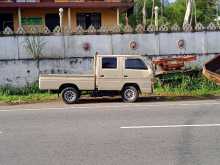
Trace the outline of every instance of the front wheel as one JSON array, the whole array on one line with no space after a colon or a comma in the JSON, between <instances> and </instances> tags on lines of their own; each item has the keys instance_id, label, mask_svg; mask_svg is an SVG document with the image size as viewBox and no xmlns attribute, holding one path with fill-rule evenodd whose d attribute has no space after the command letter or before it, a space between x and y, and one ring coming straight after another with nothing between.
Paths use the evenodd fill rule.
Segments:
<instances>
[{"instance_id":1,"label":"front wheel","mask_svg":"<svg viewBox=\"0 0 220 165\"><path fill-rule=\"evenodd\" d=\"M128 102L131 103L135 102L138 98L139 97L139 93L136 87L132 86L128 86L124 88L122 92L122 98L124 102Z\"/></svg>"},{"instance_id":2,"label":"front wheel","mask_svg":"<svg viewBox=\"0 0 220 165\"><path fill-rule=\"evenodd\" d=\"M80 94L79 96L79 91L76 89L72 87L66 87L68 88L64 88L61 93L62 94L62 98L65 103L68 104L73 104L77 102L79 98Z\"/></svg>"}]
</instances>

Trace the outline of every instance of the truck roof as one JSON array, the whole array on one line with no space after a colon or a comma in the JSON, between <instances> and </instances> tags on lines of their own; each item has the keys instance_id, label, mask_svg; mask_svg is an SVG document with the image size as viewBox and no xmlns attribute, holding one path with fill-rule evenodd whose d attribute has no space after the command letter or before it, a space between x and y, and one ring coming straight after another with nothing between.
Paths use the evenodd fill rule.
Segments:
<instances>
[{"instance_id":1,"label":"truck roof","mask_svg":"<svg viewBox=\"0 0 220 165\"><path fill-rule=\"evenodd\" d=\"M125 57L129 56L132 57L138 56L139 57L144 55L138 54L130 54L124 55L126 54L122 55L115 55L117 54L112 55L104 54L106 55L100 54L96 55L99 56L103 56L112 57L116 57L120 56Z\"/></svg>"}]
</instances>

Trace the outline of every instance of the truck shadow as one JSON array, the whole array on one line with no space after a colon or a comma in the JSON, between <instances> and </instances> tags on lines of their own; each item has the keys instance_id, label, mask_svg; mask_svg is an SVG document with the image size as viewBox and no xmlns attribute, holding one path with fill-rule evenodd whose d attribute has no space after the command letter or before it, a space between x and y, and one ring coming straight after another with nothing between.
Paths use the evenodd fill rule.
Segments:
<instances>
[{"instance_id":1,"label":"truck shadow","mask_svg":"<svg viewBox=\"0 0 220 165\"><path fill-rule=\"evenodd\" d=\"M168 96L151 96L147 97L140 97L136 103L142 103L147 102L151 103L156 102L169 102L178 101L190 101L207 100L211 100L220 99L220 96L195 96L197 97L189 96L174 96L176 97ZM119 97L102 97L94 98L82 97L78 102L78 104L103 103L121 103L124 101Z\"/></svg>"}]
</instances>

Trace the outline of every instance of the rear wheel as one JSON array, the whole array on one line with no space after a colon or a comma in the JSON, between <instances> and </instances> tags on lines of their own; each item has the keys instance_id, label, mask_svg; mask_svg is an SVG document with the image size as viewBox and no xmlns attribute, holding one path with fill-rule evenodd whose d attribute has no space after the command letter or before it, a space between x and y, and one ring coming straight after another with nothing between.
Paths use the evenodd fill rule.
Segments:
<instances>
[{"instance_id":1,"label":"rear wheel","mask_svg":"<svg viewBox=\"0 0 220 165\"><path fill-rule=\"evenodd\" d=\"M79 98L80 95L78 90L73 87L67 87L63 89L62 92L61 91L63 101L67 104L73 104L77 102Z\"/></svg>"},{"instance_id":2,"label":"rear wheel","mask_svg":"<svg viewBox=\"0 0 220 165\"><path fill-rule=\"evenodd\" d=\"M139 93L136 87L132 86L127 86L123 89L122 94L122 98L124 102L128 102L131 103L137 101L138 97L139 97Z\"/></svg>"}]
</instances>

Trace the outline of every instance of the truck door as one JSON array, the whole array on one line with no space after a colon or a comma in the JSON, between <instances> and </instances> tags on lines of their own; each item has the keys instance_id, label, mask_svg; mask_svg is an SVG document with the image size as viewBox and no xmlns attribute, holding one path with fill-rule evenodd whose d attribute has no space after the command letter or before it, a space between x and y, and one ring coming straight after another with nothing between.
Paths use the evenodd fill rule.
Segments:
<instances>
[{"instance_id":1,"label":"truck door","mask_svg":"<svg viewBox=\"0 0 220 165\"><path fill-rule=\"evenodd\" d=\"M152 91L151 79L152 77L152 70L149 68L148 68L146 64L142 58L134 57L125 57L123 64L123 73L124 83L134 83L139 85L141 91L145 93L151 93Z\"/></svg>"},{"instance_id":2,"label":"truck door","mask_svg":"<svg viewBox=\"0 0 220 165\"><path fill-rule=\"evenodd\" d=\"M97 84L98 90L120 90L123 82L122 67L122 61L121 57L112 57L105 56L98 58L99 62L98 60L99 65L97 77Z\"/></svg>"}]
</instances>

